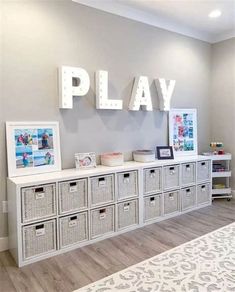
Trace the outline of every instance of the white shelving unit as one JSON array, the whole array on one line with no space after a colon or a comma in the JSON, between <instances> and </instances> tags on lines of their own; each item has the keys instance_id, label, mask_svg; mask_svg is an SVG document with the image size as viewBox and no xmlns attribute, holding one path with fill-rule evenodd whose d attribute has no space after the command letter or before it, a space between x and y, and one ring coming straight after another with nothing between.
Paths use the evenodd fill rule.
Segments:
<instances>
[{"instance_id":1,"label":"white shelving unit","mask_svg":"<svg viewBox=\"0 0 235 292\"><path fill-rule=\"evenodd\" d=\"M232 157L231 153L227 153L223 155L213 155L209 156L212 161L212 199L223 198L227 198L229 201L232 197L232 193L230 185L230 179L231 175L230 164ZM223 188L215 188L213 187L219 179L223 179L224 181L225 187ZM214 167L215 163L219 163L223 164L225 170L223 171L214 171Z\"/></svg>"},{"instance_id":2,"label":"white shelving unit","mask_svg":"<svg viewBox=\"0 0 235 292\"><path fill-rule=\"evenodd\" d=\"M94 242L156 222L163 220L210 205L211 201L211 162L210 157L198 156L177 158L173 160L156 161L151 163L125 162L123 166L114 167L100 166L96 168L80 170L72 169L51 173L12 178L8 178L8 198L9 210L8 214L9 230L9 249L18 266L23 266Z\"/></svg>"}]
</instances>

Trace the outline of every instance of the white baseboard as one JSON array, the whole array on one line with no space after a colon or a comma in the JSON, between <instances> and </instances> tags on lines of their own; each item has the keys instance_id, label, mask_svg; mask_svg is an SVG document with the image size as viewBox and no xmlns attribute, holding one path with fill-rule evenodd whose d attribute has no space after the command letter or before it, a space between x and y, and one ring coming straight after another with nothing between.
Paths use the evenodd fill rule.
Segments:
<instances>
[{"instance_id":1,"label":"white baseboard","mask_svg":"<svg viewBox=\"0 0 235 292\"><path fill-rule=\"evenodd\" d=\"M0 238L0 252L3 251L8 250L8 237L4 237Z\"/></svg>"},{"instance_id":2,"label":"white baseboard","mask_svg":"<svg viewBox=\"0 0 235 292\"><path fill-rule=\"evenodd\" d=\"M232 190L232 196L234 200L235 198L235 190Z\"/></svg>"}]
</instances>

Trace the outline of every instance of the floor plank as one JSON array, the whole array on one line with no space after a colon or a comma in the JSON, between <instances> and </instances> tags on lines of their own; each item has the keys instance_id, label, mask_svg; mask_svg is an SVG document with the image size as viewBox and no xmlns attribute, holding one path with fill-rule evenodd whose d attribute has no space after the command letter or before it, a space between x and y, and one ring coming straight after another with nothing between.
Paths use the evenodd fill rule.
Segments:
<instances>
[{"instance_id":1,"label":"floor plank","mask_svg":"<svg viewBox=\"0 0 235 292\"><path fill-rule=\"evenodd\" d=\"M18 269L8 251L0 253L0 291L7 292L40 292L44 291L53 292L69 292L137 263L193 239L226 225L235 221L235 199L228 202L225 200L216 200L212 206L200 209L177 217L153 224L144 227L79 249Z\"/></svg>"}]
</instances>

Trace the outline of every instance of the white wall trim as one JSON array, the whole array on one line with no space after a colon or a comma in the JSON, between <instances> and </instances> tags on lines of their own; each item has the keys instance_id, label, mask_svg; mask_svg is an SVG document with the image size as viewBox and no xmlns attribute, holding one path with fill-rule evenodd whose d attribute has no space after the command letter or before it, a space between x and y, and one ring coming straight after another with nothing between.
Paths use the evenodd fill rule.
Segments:
<instances>
[{"instance_id":1,"label":"white wall trim","mask_svg":"<svg viewBox=\"0 0 235 292\"><path fill-rule=\"evenodd\" d=\"M232 196L234 200L235 198L235 190L232 190Z\"/></svg>"},{"instance_id":2,"label":"white wall trim","mask_svg":"<svg viewBox=\"0 0 235 292\"><path fill-rule=\"evenodd\" d=\"M1 237L0 240L0 252L3 251L8 250L8 237Z\"/></svg>"},{"instance_id":3,"label":"white wall trim","mask_svg":"<svg viewBox=\"0 0 235 292\"><path fill-rule=\"evenodd\" d=\"M107 1L82 0L81 0L71 0L74 2L90 7L97 9L117 15L130 19L144 23L152 26L164 29L169 31L178 33L187 36L204 41L211 43L212 40L209 34L204 32L198 32L198 30L193 29L183 25L180 25L174 21L167 20L162 17L156 16L156 14L144 11L140 9L133 8L111 0Z\"/></svg>"},{"instance_id":4,"label":"white wall trim","mask_svg":"<svg viewBox=\"0 0 235 292\"><path fill-rule=\"evenodd\" d=\"M230 39L235 37L235 31L232 30L226 33L220 34L214 37L212 41L212 43L216 43Z\"/></svg>"},{"instance_id":5,"label":"white wall trim","mask_svg":"<svg viewBox=\"0 0 235 292\"><path fill-rule=\"evenodd\" d=\"M191 28L184 25L180 25L180 24L174 21L168 20L162 17L160 17L153 13L144 11L140 9L134 8L115 1L110 0L106 1L82 0L71 0L74 2L97 9L117 15L137 21L160 28L173 32L204 41L211 43L215 43L235 37L235 30L214 36L208 33Z\"/></svg>"}]
</instances>

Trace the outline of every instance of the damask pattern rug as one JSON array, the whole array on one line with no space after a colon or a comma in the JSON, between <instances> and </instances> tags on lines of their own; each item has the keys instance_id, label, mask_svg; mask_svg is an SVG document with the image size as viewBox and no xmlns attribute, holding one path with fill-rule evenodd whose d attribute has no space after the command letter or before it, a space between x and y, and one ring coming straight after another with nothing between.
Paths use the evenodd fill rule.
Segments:
<instances>
[{"instance_id":1,"label":"damask pattern rug","mask_svg":"<svg viewBox=\"0 0 235 292\"><path fill-rule=\"evenodd\" d=\"M158 291L165 292L216 292L235 292L235 222L231 224L191 241L130 267L75 291L78 292L104 292L109 291L116 292L154 292Z\"/></svg>"}]
</instances>

